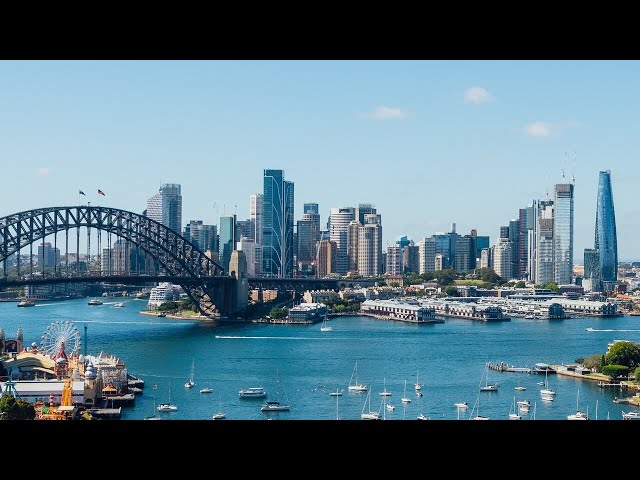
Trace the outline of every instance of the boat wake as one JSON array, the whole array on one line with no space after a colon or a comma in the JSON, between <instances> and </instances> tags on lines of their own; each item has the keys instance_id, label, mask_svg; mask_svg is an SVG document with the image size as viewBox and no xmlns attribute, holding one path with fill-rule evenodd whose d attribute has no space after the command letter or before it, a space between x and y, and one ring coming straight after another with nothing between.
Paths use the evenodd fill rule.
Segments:
<instances>
[{"instance_id":1,"label":"boat wake","mask_svg":"<svg viewBox=\"0 0 640 480\"><path fill-rule=\"evenodd\" d=\"M292 337L286 336L288 337L276 336L235 336L215 335L215 339L265 339L272 340L270 339L279 340L324 340L329 338L327 337ZM335 337L331 337L332 340L335 340Z\"/></svg>"},{"instance_id":2,"label":"boat wake","mask_svg":"<svg viewBox=\"0 0 640 480\"><path fill-rule=\"evenodd\" d=\"M585 331L594 332L640 332L640 329L594 329L590 327L585 329L587 330Z\"/></svg>"}]
</instances>

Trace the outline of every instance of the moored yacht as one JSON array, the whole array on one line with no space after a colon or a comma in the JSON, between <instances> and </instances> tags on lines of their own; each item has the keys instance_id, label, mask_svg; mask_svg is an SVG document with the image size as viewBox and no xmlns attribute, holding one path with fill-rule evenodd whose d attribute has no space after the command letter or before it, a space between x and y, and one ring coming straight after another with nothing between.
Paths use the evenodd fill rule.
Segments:
<instances>
[{"instance_id":1,"label":"moored yacht","mask_svg":"<svg viewBox=\"0 0 640 480\"><path fill-rule=\"evenodd\" d=\"M241 389L239 392L239 398L266 398L267 394L263 387L251 387L246 389Z\"/></svg>"}]
</instances>

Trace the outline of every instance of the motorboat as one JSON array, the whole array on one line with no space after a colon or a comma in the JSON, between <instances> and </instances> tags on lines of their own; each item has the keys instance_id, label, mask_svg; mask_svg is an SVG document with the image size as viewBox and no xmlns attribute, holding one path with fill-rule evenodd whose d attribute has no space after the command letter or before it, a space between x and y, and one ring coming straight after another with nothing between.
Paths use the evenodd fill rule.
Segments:
<instances>
[{"instance_id":1,"label":"motorboat","mask_svg":"<svg viewBox=\"0 0 640 480\"><path fill-rule=\"evenodd\" d=\"M239 392L239 398L266 398L267 394L263 387L251 387L246 389L241 389Z\"/></svg>"},{"instance_id":2,"label":"motorboat","mask_svg":"<svg viewBox=\"0 0 640 480\"><path fill-rule=\"evenodd\" d=\"M576 411L576 413L574 414L568 415L567 418L569 420L588 420L588 417L586 413L581 411Z\"/></svg>"},{"instance_id":3,"label":"motorboat","mask_svg":"<svg viewBox=\"0 0 640 480\"><path fill-rule=\"evenodd\" d=\"M640 411L638 411L626 412L622 411L622 416L623 420L640 420Z\"/></svg>"},{"instance_id":4,"label":"motorboat","mask_svg":"<svg viewBox=\"0 0 640 480\"><path fill-rule=\"evenodd\" d=\"M459 409L467 409L468 407L468 403L466 402L457 402L459 403L455 403L454 406Z\"/></svg>"},{"instance_id":5,"label":"motorboat","mask_svg":"<svg viewBox=\"0 0 640 480\"><path fill-rule=\"evenodd\" d=\"M35 306L35 303L33 301L27 300L23 300L16 305L19 307L30 307Z\"/></svg>"},{"instance_id":6,"label":"motorboat","mask_svg":"<svg viewBox=\"0 0 640 480\"><path fill-rule=\"evenodd\" d=\"M88 305L93 306L97 305L101 305L104 303L101 300L97 299L93 299L88 302Z\"/></svg>"},{"instance_id":7,"label":"motorboat","mask_svg":"<svg viewBox=\"0 0 640 480\"><path fill-rule=\"evenodd\" d=\"M215 420L219 420L224 419L226 418L226 414L221 412L216 412L218 413L213 414L212 419Z\"/></svg>"},{"instance_id":8,"label":"motorboat","mask_svg":"<svg viewBox=\"0 0 640 480\"><path fill-rule=\"evenodd\" d=\"M201 389L200 388L200 393L212 393L213 391L214 390L210 387L206 387Z\"/></svg>"},{"instance_id":9,"label":"motorboat","mask_svg":"<svg viewBox=\"0 0 640 480\"><path fill-rule=\"evenodd\" d=\"M480 391L496 391L499 389L499 385L497 384L488 384L480 387Z\"/></svg>"},{"instance_id":10,"label":"motorboat","mask_svg":"<svg viewBox=\"0 0 640 480\"><path fill-rule=\"evenodd\" d=\"M114 306L116 308L120 308L125 307L125 304L122 302L117 302L119 303L115 303Z\"/></svg>"},{"instance_id":11,"label":"motorboat","mask_svg":"<svg viewBox=\"0 0 640 480\"><path fill-rule=\"evenodd\" d=\"M336 391L333 391L328 394L331 396L342 396L343 394L344 393L340 390L336 389Z\"/></svg>"},{"instance_id":12,"label":"motorboat","mask_svg":"<svg viewBox=\"0 0 640 480\"><path fill-rule=\"evenodd\" d=\"M526 390L526 387L522 386L516 386L515 389L517 391L522 391Z\"/></svg>"},{"instance_id":13,"label":"motorboat","mask_svg":"<svg viewBox=\"0 0 640 480\"><path fill-rule=\"evenodd\" d=\"M265 412L274 411L289 411L290 409L290 405L286 404L282 404L278 401L266 401L261 407L261 411Z\"/></svg>"},{"instance_id":14,"label":"motorboat","mask_svg":"<svg viewBox=\"0 0 640 480\"><path fill-rule=\"evenodd\" d=\"M429 420L431 419L427 416L421 413L417 415L417 420Z\"/></svg>"}]
</instances>

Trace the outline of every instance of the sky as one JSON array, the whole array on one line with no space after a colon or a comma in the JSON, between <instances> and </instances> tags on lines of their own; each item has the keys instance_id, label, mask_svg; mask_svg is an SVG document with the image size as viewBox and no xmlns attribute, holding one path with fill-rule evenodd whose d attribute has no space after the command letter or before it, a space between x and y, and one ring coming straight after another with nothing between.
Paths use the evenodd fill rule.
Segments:
<instances>
[{"instance_id":1,"label":"sky","mask_svg":"<svg viewBox=\"0 0 640 480\"><path fill-rule=\"evenodd\" d=\"M141 212L162 183L180 183L183 197L183 225L193 218L217 225L217 216L237 212L239 220L249 218L249 195L262 192L263 169L284 169L286 179L295 182L295 219L301 219L303 203L318 202L323 226L331 208L372 202L382 216L384 247L404 234L417 241L438 232L448 232L455 221L458 233L465 234L474 228L494 243L501 227L537 198L553 197L553 185L575 177L574 259L581 264L583 249L593 247L598 171L610 169L616 216L619 260L639 260L640 215L636 194L640 176L640 125L640 61L540 60L195 60L0 61L0 217L35 208L75 205L81 202Z\"/></svg>"}]
</instances>

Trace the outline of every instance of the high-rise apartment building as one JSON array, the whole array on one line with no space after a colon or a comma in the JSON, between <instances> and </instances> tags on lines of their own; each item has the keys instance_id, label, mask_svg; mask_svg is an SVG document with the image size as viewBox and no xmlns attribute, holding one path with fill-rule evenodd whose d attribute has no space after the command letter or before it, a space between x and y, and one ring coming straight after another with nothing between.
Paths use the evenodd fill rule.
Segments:
<instances>
[{"instance_id":1,"label":"high-rise apartment building","mask_svg":"<svg viewBox=\"0 0 640 480\"><path fill-rule=\"evenodd\" d=\"M349 270L349 260L347 238L347 234L349 223L355 219L355 208L351 207L341 207L337 208L331 208L329 222L330 240L335 242L337 250L337 262L336 271L341 275L345 275Z\"/></svg>"},{"instance_id":2,"label":"high-rise apartment building","mask_svg":"<svg viewBox=\"0 0 640 480\"><path fill-rule=\"evenodd\" d=\"M386 274L395 276L403 274L403 267L402 263L403 257L403 253L402 248L398 242L394 245L387 246L386 257Z\"/></svg>"},{"instance_id":3,"label":"high-rise apartment building","mask_svg":"<svg viewBox=\"0 0 640 480\"><path fill-rule=\"evenodd\" d=\"M191 220L185 227L183 236L192 243L199 248L202 252L206 252L207 250L218 251L218 234L216 225L205 225L202 220Z\"/></svg>"},{"instance_id":4,"label":"high-rise apartment building","mask_svg":"<svg viewBox=\"0 0 640 480\"><path fill-rule=\"evenodd\" d=\"M435 266L436 248L436 241L434 237L424 238L418 245L419 257L419 274L434 272L436 270Z\"/></svg>"},{"instance_id":5,"label":"high-rise apartment building","mask_svg":"<svg viewBox=\"0 0 640 480\"><path fill-rule=\"evenodd\" d=\"M358 274L365 276L376 276L382 273L382 232L381 215L377 214L364 214L364 225L359 225L358 248Z\"/></svg>"},{"instance_id":6,"label":"high-rise apartment building","mask_svg":"<svg viewBox=\"0 0 640 480\"><path fill-rule=\"evenodd\" d=\"M402 248L402 259L403 273L419 273L420 269L420 261L419 246L414 244L414 240L411 240L410 243Z\"/></svg>"},{"instance_id":7,"label":"high-rise apartment building","mask_svg":"<svg viewBox=\"0 0 640 480\"><path fill-rule=\"evenodd\" d=\"M355 215L355 219L361 224L365 224L365 216L369 214L376 214L377 212L376 208L371 204L365 203L361 203L356 209Z\"/></svg>"},{"instance_id":8,"label":"high-rise apartment building","mask_svg":"<svg viewBox=\"0 0 640 480\"><path fill-rule=\"evenodd\" d=\"M361 225L357 220L352 220L347 227L347 244L348 266L348 272L355 274L358 273L358 259L359 237L359 229Z\"/></svg>"},{"instance_id":9,"label":"high-rise apartment building","mask_svg":"<svg viewBox=\"0 0 640 480\"><path fill-rule=\"evenodd\" d=\"M182 231L182 205L181 186L178 184L162 184L158 193L149 198L147 202L146 216L158 222L171 229L179 235Z\"/></svg>"},{"instance_id":10,"label":"high-rise apartment building","mask_svg":"<svg viewBox=\"0 0 640 480\"><path fill-rule=\"evenodd\" d=\"M320 240L318 248L317 277L319 278L323 278L331 274L336 273L337 261L337 246L335 242L330 240Z\"/></svg>"},{"instance_id":11,"label":"high-rise apartment building","mask_svg":"<svg viewBox=\"0 0 640 480\"><path fill-rule=\"evenodd\" d=\"M294 231L294 183L284 180L284 170L265 169L263 179L263 274L278 277L290 277L293 273Z\"/></svg>"},{"instance_id":12,"label":"high-rise apartment building","mask_svg":"<svg viewBox=\"0 0 640 480\"><path fill-rule=\"evenodd\" d=\"M494 246L493 251L493 269L497 275L506 280L510 280L512 277L512 242L507 238L501 237Z\"/></svg>"},{"instance_id":13,"label":"high-rise apartment building","mask_svg":"<svg viewBox=\"0 0 640 480\"><path fill-rule=\"evenodd\" d=\"M600 276L603 291L612 291L617 281L618 256L617 245L617 237L614 205L611 182L611 174L609 170L599 172L599 180L597 198L594 248L598 250L600 271Z\"/></svg>"},{"instance_id":14,"label":"high-rise apartment building","mask_svg":"<svg viewBox=\"0 0 640 480\"><path fill-rule=\"evenodd\" d=\"M312 220L297 220L297 263L310 264L315 260L316 254L317 232L318 225Z\"/></svg>"},{"instance_id":15,"label":"high-rise apartment building","mask_svg":"<svg viewBox=\"0 0 640 480\"><path fill-rule=\"evenodd\" d=\"M564 285L572 283L573 267L573 243L574 221L574 184L571 183L555 184L553 232L554 281L559 285Z\"/></svg>"}]
</instances>

